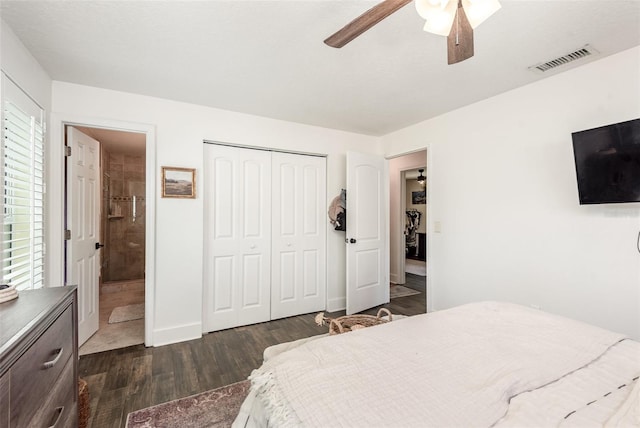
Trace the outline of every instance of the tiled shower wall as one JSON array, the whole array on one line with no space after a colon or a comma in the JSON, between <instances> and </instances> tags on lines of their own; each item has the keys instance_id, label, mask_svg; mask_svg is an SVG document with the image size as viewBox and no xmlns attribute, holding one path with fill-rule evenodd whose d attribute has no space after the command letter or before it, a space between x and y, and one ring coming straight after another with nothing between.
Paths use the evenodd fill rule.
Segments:
<instances>
[{"instance_id":1,"label":"tiled shower wall","mask_svg":"<svg viewBox=\"0 0 640 428\"><path fill-rule=\"evenodd\" d=\"M145 217L146 212L145 189L145 156L134 156L118 153L105 153L103 167L103 174L105 185L103 189L103 221L105 234L102 269L102 282L140 279L144 279L145 245Z\"/></svg>"}]
</instances>

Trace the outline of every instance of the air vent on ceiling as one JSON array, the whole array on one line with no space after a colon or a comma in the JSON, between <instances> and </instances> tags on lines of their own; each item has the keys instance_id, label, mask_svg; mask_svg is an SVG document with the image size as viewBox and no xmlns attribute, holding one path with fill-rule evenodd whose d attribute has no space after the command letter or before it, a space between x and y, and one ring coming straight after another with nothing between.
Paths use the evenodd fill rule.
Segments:
<instances>
[{"instance_id":1,"label":"air vent on ceiling","mask_svg":"<svg viewBox=\"0 0 640 428\"><path fill-rule=\"evenodd\" d=\"M533 66L528 69L537 73L543 73L561 66L563 66L571 62L590 56L598 54L599 52L589 45L585 45L585 46L575 51L565 55L543 63Z\"/></svg>"}]
</instances>

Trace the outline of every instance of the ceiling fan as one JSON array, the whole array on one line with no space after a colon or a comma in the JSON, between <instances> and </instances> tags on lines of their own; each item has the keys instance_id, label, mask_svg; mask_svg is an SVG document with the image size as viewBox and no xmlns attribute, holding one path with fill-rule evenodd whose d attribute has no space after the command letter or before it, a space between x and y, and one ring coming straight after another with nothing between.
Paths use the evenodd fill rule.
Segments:
<instances>
[{"instance_id":1,"label":"ceiling fan","mask_svg":"<svg viewBox=\"0 0 640 428\"><path fill-rule=\"evenodd\" d=\"M447 36L448 64L454 64L466 60L474 55L473 29L494 13L501 7L498 0L415 0L416 8L420 16L426 20L424 30L435 34ZM385 0L368 10L326 39L323 43L335 48L341 48L372 27L413 0Z\"/></svg>"}]
</instances>

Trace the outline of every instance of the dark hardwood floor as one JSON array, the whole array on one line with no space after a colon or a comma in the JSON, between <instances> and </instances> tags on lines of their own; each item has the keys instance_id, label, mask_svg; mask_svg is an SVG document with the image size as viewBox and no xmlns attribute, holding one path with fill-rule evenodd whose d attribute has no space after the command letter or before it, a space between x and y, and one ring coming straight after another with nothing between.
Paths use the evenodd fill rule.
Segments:
<instances>
[{"instance_id":1,"label":"dark hardwood floor","mask_svg":"<svg viewBox=\"0 0 640 428\"><path fill-rule=\"evenodd\" d=\"M91 417L88 425L95 428L124 427L128 413L140 409L164 402L202 392L246 379L253 370L261 365L263 350L269 346L327 332L329 328L317 326L314 321L314 313L206 334L200 339L148 349L141 345L81 356L79 363L79 375L88 383L91 406ZM394 314L412 315L425 313L426 303L425 293L393 299L386 307ZM424 278L409 274L405 285L413 288L423 286ZM326 314L330 317L345 315L342 311ZM375 314L379 307L363 312L369 314Z\"/></svg>"}]
</instances>

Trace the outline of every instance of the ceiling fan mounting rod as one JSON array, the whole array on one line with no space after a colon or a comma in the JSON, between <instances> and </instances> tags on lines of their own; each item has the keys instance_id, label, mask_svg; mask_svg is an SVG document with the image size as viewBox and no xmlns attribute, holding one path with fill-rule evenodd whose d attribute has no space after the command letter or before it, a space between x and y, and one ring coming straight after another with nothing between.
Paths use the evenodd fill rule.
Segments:
<instances>
[{"instance_id":1,"label":"ceiling fan mounting rod","mask_svg":"<svg viewBox=\"0 0 640 428\"><path fill-rule=\"evenodd\" d=\"M455 42L456 46L460 44L459 39L460 28L459 27L459 9L463 7L462 5L462 1L458 0L458 5L456 9L455 17L456 27L456 35Z\"/></svg>"}]
</instances>

